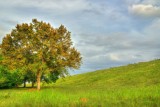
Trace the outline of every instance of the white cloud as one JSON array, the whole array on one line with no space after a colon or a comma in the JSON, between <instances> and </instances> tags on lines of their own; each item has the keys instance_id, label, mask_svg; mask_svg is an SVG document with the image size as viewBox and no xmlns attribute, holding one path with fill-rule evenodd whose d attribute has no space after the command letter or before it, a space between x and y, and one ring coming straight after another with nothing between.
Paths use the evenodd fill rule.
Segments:
<instances>
[{"instance_id":1,"label":"white cloud","mask_svg":"<svg viewBox=\"0 0 160 107\"><path fill-rule=\"evenodd\" d=\"M114 54L110 54L110 56L111 60L115 61L119 61L120 59L118 55Z\"/></svg>"},{"instance_id":2,"label":"white cloud","mask_svg":"<svg viewBox=\"0 0 160 107\"><path fill-rule=\"evenodd\" d=\"M131 12L136 15L144 17L160 17L160 7L151 5L152 4L145 5L147 4L135 4L130 7L130 12Z\"/></svg>"}]
</instances>

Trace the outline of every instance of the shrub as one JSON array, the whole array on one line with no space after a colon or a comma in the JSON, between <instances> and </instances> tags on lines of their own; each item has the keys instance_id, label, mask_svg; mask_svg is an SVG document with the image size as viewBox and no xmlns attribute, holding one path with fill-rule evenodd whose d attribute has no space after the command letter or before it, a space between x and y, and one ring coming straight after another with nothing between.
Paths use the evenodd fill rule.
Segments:
<instances>
[{"instance_id":1,"label":"shrub","mask_svg":"<svg viewBox=\"0 0 160 107\"><path fill-rule=\"evenodd\" d=\"M21 84L22 84L23 78L20 73L16 70L17 71L12 71L12 72L7 69L6 67L2 66L0 66L0 88L9 88L16 87Z\"/></svg>"}]
</instances>

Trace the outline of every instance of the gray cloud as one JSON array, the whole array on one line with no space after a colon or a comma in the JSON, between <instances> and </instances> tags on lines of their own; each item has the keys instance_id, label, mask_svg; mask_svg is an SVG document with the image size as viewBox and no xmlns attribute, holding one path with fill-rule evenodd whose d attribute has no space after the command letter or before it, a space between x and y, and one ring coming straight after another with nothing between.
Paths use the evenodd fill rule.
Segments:
<instances>
[{"instance_id":1,"label":"gray cloud","mask_svg":"<svg viewBox=\"0 0 160 107\"><path fill-rule=\"evenodd\" d=\"M146 4L159 5L160 5L160 1L158 0L142 0L142 3L145 4Z\"/></svg>"},{"instance_id":2,"label":"gray cloud","mask_svg":"<svg viewBox=\"0 0 160 107\"><path fill-rule=\"evenodd\" d=\"M160 50L159 48L160 44L159 39L160 41L160 35L159 37L160 31L160 20L155 20L152 24L144 28L141 32L137 31L127 32L117 33L113 33L106 35L92 35L94 34L88 35L90 34L84 35L84 34L78 39L80 40L76 45L82 53L82 54L84 58L84 64L89 66L86 67L89 68L93 70L95 69L121 65L129 63L132 63L140 61L147 61L153 59L159 58L160 56L159 54Z\"/></svg>"},{"instance_id":3,"label":"gray cloud","mask_svg":"<svg viewBox=\"0 0 160 107\"><path fill-rule=\"evenodd\" d=\"M27 7L29 8L34 7L38 8L42 10L46 10L48 12L56 12L56 14L60 14L60 13L64 15L65 14L71 13L77 11L87 8L88 6L87 2L84 0L66 0L68 1L64 0L49 0L45 1L41 0L15 0L11 2L13 3L10 3L10 0L5 0L5 2L4 0L2 4L4 7L4 4L7 8L7 6L10 7L8 6L13 7L23 7L27 8Z\"/></svg>"}]
</instances>

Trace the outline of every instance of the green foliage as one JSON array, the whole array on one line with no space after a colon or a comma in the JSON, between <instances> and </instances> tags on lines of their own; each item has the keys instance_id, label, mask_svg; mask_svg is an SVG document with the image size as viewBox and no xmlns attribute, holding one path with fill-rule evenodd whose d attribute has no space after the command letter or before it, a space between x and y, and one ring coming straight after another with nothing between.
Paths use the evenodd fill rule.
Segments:
<instances>
[{"instance_id":1,"label":"green foliage","mask_svg":"<svg viewBox=\"0 0 160 107\"><path fill-rule=\"evenodd\" d=\"M59 78L59 73L57 72L52 72L48 74L42 76L42 79L47 83L55 83Z\"/></svg>"},{"instance_id":2,"label":"green foliage","mask_svg":"<svg viewBox=\"0 0 160 107\"><path fill-rule=\"evenodd\" d=\"M22 84L23 77L21 75L18 71L14 71L10 72L6 67L2 66L0 66L0 88L10 88L15 87L21 84Z\"/></svg>"}]
</instances>

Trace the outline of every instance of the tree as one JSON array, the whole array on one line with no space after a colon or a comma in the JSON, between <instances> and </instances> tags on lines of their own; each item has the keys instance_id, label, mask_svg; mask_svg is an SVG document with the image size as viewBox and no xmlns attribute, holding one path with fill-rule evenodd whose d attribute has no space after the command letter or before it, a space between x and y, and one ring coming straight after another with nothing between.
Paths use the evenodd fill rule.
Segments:
<instances>
[{"instance_id":1,"label":"tree","mask_svg":"<svg viewBox=\"0 0 160 107\"><path fill-rule=\"evenodd\" d=\"M70 35L71 33L62 25L58 28L54 28L48 23L46 23L42 21L38 21L37 19L33 19L31 23L27 24L28 23L17 24L16 28L11 31L11 33L6 35L3 39L1 46L2 50L2 54L4 58L3 62L2 63L11 69L20 69L21 71L22 72L31 71L36 74L37 84L37 89L40 90L40 83L42 75L43 74L49 74L49 73L53 74L54 72L58 72L59 75L63 75L67 74L68 69L77 69L80 67L82 58L80 53L72 46L72 43Z\"/></svg>"}]
</instances>

